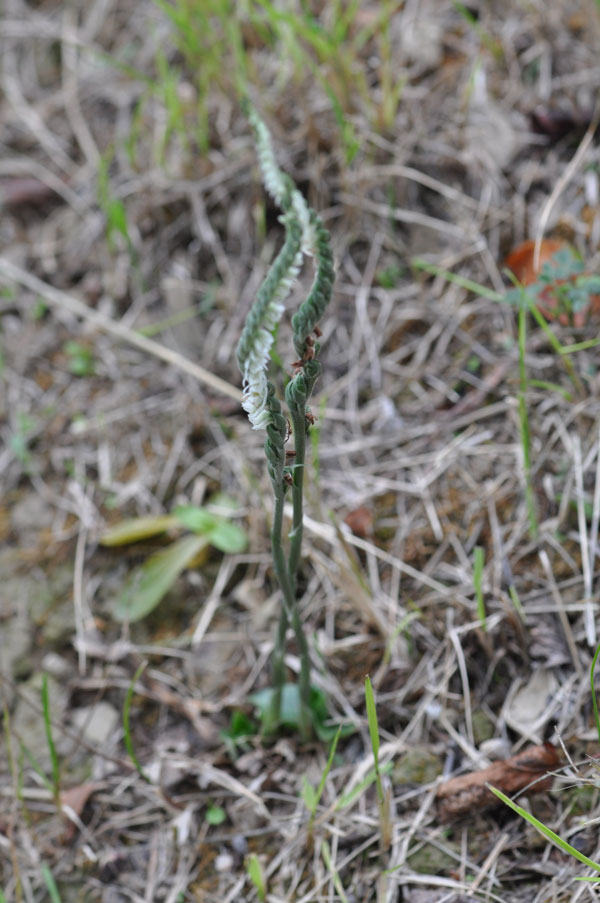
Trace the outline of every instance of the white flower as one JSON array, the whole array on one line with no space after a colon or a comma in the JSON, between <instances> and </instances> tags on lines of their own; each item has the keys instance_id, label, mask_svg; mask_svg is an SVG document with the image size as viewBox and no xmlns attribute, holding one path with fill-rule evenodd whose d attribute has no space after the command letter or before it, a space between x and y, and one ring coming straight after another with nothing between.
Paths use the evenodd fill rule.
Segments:
<instances>
[{"instance_id":1,"label":"white flower","mask_svg":"<svg viewBox=\"0 0 600 903\"><path fill-rule=\"evenodd\" d=\"M242 362L243 390L242 408L248 413L253 429L265 429L271 419L267 406L268 395L267 378L267 368L273 340L273 331L284 311L284 302L292 287L299 273L302 261L302 252L300 249L277 286L263 316L260 327L256 330L253 345L246 359Z\"/></svg>"},{"instance_id":2,"label":"white flower","mask_svg":"<svg viewBox=\"0 0 600 903\"><path fill-rule=\"evenodd\" d=\"M286 193L286 179L277 165L271 142L270 134L266 126L253 109L249 117L255 130L258 159L262 174L264 184L266 189L280 207Z\"/></svg>"},{"instance_id":3,"label":"white flower","mask_svg":"<svg viewBox=\"0 0 600 903\"><path fill-rule=\"evenodd\" d=\"M316 245L316 229L310 219L310 211L305 199L296 188L291 195L291 205L302 228L302 235L301 248L303 253L308 256L314 256Z\"/></svg>"},{"instance_id":4,"label":"white flower","mask_svg":"<svg viewBox=\"0 0 600 903\"><path fill-rule=\"evenodd\" d=\"M299 274L304 254L312 256L316 253L317 237L315 225L311 220L311 214L303 195L295 187L290 191L291 182L278 167L273 150L269 130L254 109L250 108L248 116L255 132L258 158L264 184L267 191L284 211L283 221L287 230L290 217L297 222L301 230L300 248L277 285L270 299L266 300L258 328L254 331L252 347L245 360L239 362L243 377L243 397L242 406L247 413L254 429L266 428L270 421L270 413L267 407L268 392L267 368L273 340L273 330L281 318L284 308L283 304Z\"/></svg>"}]
</instances>

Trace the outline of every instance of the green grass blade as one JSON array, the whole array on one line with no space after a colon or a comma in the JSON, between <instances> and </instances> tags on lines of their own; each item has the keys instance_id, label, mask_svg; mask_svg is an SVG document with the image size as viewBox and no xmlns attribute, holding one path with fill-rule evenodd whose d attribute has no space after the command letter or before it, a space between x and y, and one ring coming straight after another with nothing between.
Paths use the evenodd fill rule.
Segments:
<instances>
[{"instance_id":1,"label":"green grass blade","mask_svg":"<svg viewBox=\"0 0 600 903\"><path fill-rule=\"evenodd\" d=\"M484 551L482 547L476 546L474 550L473 579L475 591L478 616L483 629L486 630L486 613L482 587L482 580L484 564Z\"/></svg>"},{"instance_id":2,"label":"green grass blade","mask_svg":"<svg viewBox=\"0 0 600 903\"><path fill-rule=\"evenodd\" d=\"M327 762L316 791L316 799L315 810L319 803L325 786L325 784L332 766L338 742L342 732L342 725L340 724L333 739Z\"/></svg>"},{"instance_id":3,"label":"green grass blade","mask_svg":"<svg viewBox=\"0 0 600 903\"><path fill-rule=\"evenodd\" d=\"M266 900L266 885L265 878L261 863L256 854L252 853L248 858L246 864L246 870L250 880L256 889L258 897L261 902Z\"/></svg>"},{"instance_id":4,"label":"green grass blade","mask_svg":"<svg viewBox=\"0 0 600 903\"><path fill-rule=\"evenodd\" d=\"M47 677L44 673L42 680L42 691L41 689L42 701L43 719L47 743L50 755L52 775L52 788L55 799L58 803L60 791L60 775L59 762L57 753L52 734L52 729L50 713L50 707Z\"/></svg>"},{"instance_id":5,"label":"green grass blade","mask_svg":"<svg viewBox=\"0 0 600 903\"><path fill-rule=\"evenodd\" d=\"M410 261L412 267L436 276L441 276L447 281L456 284L465 289L481 297L494 301L503 301L504 297L497 292L472 280L468 279L422 259L417 257Z\"/></svg>"},{"instance_id":6,"label":"green grass blade","mask_svg":"<svg viewBox=\"0 0 600 903\"><path fill-rule=\"evenodd\" d=\"M544 836L562 850L575 858L583 864L600 872L600 864L596 863L583 854L564 840L551 829L526 810L514 802L498 789L489 784L486 784L489 790L504 803L527 821L534 827Z\"/></svg>"},{"instance_id":7,"label":"green grass blade","mask_svg":"<svg viewBox=\"0 0 600 903\"><path fill-rule=\"evenodd\" d=\"M26 759L38 776L47 790L54 795L54 787L51 780L48 779L42 768L42 767L28 747L21 740L19 741L21 754L20 758L22 763Z\"/></svg>"},{"instance_id":8,"label":"green grass blade","mask_svg":"<svg viewBox=\"0 0 600 903\"><path fill-rule=\"evenodd\" d=\"M56 882L48 866L44 863L41 863L41 869L42 875L47 888L51 903L62 903Z\"/></svg>"},{"instance_id":9,"label":"green grass blade","mask_svg":"<svg viewBox=\"0 0 600 903\"><path fill-rule=\"evenodd\" d=\"M600 343L600 338L596 339L588 340L566 346L561 346L559 353L562 355L567 355L598 346Z\"/></svg>"},{"instance_id":10,"label":"green grass blade","mask_svg":"<svg viewBox=\"0 0 600 903\"><path fill-rule=\"evenodd\" d=\"M135 752L131 733L130 720L130 713L132 701L136 683L146 667L147 663L142 663L136 671L129 685L124 703L122 720L124 733L124 743L129 756L142 779L148 783L152 783L144 771Z\"/></svg>"},{"instance_id":11,"label":"green grass blade","mask_svg":"<svg viewBox=\"0 0 600 903\"><path fill-rule=\"evenodd\" d=\"M363 780L338 800L335 807L336 811L340 811L353 803L369 786L375 782L376 776L374 771L370 771Z\"/></svg>"},{"instance_id":12,"label":"green grass blade","mask_svg":"<svg viewBox=\"0 0 600 903\"><path fill-rule=\"evenodd\" d=\"M348 899L345 893L338 873L333 864L329 847L327 842L324 838L321 844L321 851L322 857L327 869L332 877L333 882L338 895L342 903L348 903Z\"/></svg>"},{"instance_id":13,"label":"green grass blade","mask_svg":"<svg viewBox=\"0 0 600 903\"><path fill-rule=\"evenodd\" d=\"M373 755L374 760L376 764L376 770L378 765L379 745L379 737L377 716L374 695L371 681L368 675L365 679L365 692L366 706L370 738Z\"/></svg>"},{"instance_id":14,"label":"green grass blade","mask_svg":"<svg viewBox=\"0 0 600 903\"><path fill-rule=\"evenodd\" d=\"M526 620L526 617L524 609L516 589L512 583L508 589L511 600L519 616L524 624Z\"/></svg>"},{"instance_id":15,"label":"green grass blade","mask_svg":"<svg viewBox=\"0 0 600 903\"><path fill-rule=\"evenodd\" d=\"M376 781L377 776L374 770L371 770L362 781L339 799L334 810L339 811L350 805L372 784ZM380 774L388 774L393 768L393 762L388 762L380 768Z\"/></svg>"},{"instance_id":16,"label":"green grass blade","mask_svg":"<svg viewBox=\"0 0 600 903\"><path fill-rule=\"evenodd\" d=\"M529 378L528 382L529 386L546 390L550 392L555 392L559 394L567 401L571 401L572 397L571 393L558 384L543 380L533 379Z\"/></svg>"}]
</instances>

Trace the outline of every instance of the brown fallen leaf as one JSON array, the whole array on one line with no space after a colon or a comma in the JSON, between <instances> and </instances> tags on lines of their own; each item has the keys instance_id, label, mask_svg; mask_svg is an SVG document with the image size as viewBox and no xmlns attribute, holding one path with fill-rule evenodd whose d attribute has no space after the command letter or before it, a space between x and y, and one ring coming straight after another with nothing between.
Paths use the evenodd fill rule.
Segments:
<instances>
[{"instance_id":1,"label":"brown fallen leaf","mask_svg":"<svg viewBox=\"0 0 600 903\"><path fill-rule=\"evenodd\" d=\"M60 796L61 807L67 807L72 810L76 817L79 819L90 796L105 785L98 783L89 782L61 791ZM67 825L63 834L63 842L69 843L74 839L77 828L76 822L69 818Z\"/></svg>"},{"instance_id":2,"label":"brown fallen leaf","mask_svg":"<svg viewBox=\"0 0 600 903\"><path fill-rule=\"evenodd\" d=\"M570 248L569 243L561 239L544 239L541 241L538 267L534 267L535 242L531 240L525 241L514 248L505 260L505 266L510 270L522 285L527 286L535 283L545 263L549 263L557 252ZM555 319L557 307L559 303L557 291L561 285L574 280L572 276L571 280L558 279L543 290L536 305L545 318L549 320ZM573 325L578 328L584 326L590 314L594 314L600 312L600 296L593 295L585 308L576 312L573 317ZM558 318L559 322L563 325L569 325L569 316L565 313L561 313Z\"/></svg>"},{"instance_id":3,"label":"brown fallen leaf","mask_svg":"<svg viewBox=\"0 0 600 903\"><path fill-rule=\"evenodd\" d=\"M344 519L344 523L349 527L353 534L362 538L367 538L372 534L373 522L373 515L370 509L366 506L361 506L349 512Z\"/></svg>"},{"instance_id":4,"label":"brown fallen leaf","mask_svg":"<svg viewBox=\"0 0 600 903\"><path fill-rule=\"evenodd\" d=\"M543 239L540 246L539 264L537 268L534 267L534 259L535 241L529 240L521 243L513 248L505 260L505 266L512 271L516 278L524 285L529 285L535 283L544 263L549 262L558 251L568 247L568 243L561 239Z\"/></svg>"},{"instance_id":5,"label":"brown fallen leaf","mask_svg":"<svg viewBox=\"0 0 600 903\"><path fill-rule=\"evenodd\" d=\"M102 784L89 782L61 791L60 797L61 805L67 806L74 811L77 816L80 816L88 800L93 793L102 788Z\"/></svg>"},{"instance_id":6,"label":"brown fallen leaf","mask_svg":"<svg viewBox=\"0 0 600 903\"><path fill-rule=\"evenodd\" d=\"M525 790L529 793L539 792L550 788L554 776L547 774L561 765L560 752L550 742L539 746L534 746L508 759L496 762L485 769L451 779L440 786L436 795L441 820L446 822L471 814L475 811L502 805L485 785L489 783L507 795L512 796Z\"/></svg>"}]
</instances>

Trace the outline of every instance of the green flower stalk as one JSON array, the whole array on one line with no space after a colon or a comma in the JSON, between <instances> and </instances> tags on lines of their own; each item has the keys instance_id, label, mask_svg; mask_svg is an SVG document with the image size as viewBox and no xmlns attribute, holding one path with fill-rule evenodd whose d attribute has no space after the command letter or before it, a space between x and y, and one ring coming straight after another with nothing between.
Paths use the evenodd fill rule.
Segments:
<instances>
[{"instance_id":1,"label":"green flower stalk","mask_svg":"<svg viewBox=\"0 0 600 903\"><path fill-rule=\"evenodd\" d=\"M313 420L308 403L321 369L317 359L321 344L312 335L321 336L317 323L323 315L331 297L334 278L333 261L328 232L319 217L308 205L289 177L277 167L268 129L252 107L246 103L245 111L253 128L263 182L267 191L282 210L281 221L285 229L285 241L257 295L249 314L236 350L237 362L243 377L243 408L248 413L253 429L266 429L265 453L275 500L271 536L274 567L282 592L283 602L273 655L273 692L269 715L265 727L267 732L275 732L281 721L281 703L285 677L285 644L288 627L293 626L301 664L299 680L300 714L299 726L302 736L307 739L312 735L310 700L310 655L297 602L297 574L300 562L303 522L303 483L305 464L306 436ZM284 311L284 303L298 277L305 255L315 259L316 274L308 295L292 319L294 349L299 359L294 364L294 375L286 387L285 396L290 416L295 446L292 466L286 464L287 421L267 372L275 331ZM283 508L288 485L292 488L293 516L287 557L283 541Z\"/></svg>"}]
</instances>

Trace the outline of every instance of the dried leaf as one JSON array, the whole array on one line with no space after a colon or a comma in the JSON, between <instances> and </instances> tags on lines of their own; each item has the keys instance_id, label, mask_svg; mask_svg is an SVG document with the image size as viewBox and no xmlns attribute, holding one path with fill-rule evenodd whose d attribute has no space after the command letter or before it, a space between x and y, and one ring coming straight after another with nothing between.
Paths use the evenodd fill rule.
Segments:
<instances>
[{"instance_id":1,"label":"dried leaf","mask_svg":"<svg viewBox=\"0 0 600 903\"><path fill-rule=\"evenodd\" d=\"M81 816L83 810L88 800L93 793L103 785L89 782L79 785L75 787L69 788L61 792L60 797L62 806L67 806L74 811L77 816Z\"/></svg>"},{"instance_id":2,"label":"dried leaf","mask_svg":"<svg viewBox=\"0 0 600 903\"><path fill-rule=\"evenodd\" d=\"M357 537L366 538L372 535L373 521L373 515L370 509L366 506L361 506L356 509L348 513L344 519L344 522Z\"/></svg>"},{"instance_id":3,"label":"dried leaf","mask_svg":"<svg viewBox=\"0 0 600 903\"><path fill-rule=\"evenodd\" d=\"M573 252L569 244L562 239L545 239L541 241L538 267L534 267L535 242L531 240L525 241L514 248L505 260L505 265L524 286L534 285L538 280L545 263L550 263L558 252L563 251ZM536 306L546 319L553 320L556 315L556 309L559 304L559 288L567 284L575 288L575 275L565 279L559 277L539 292ZM578 328L584 326L590 313L600 313L600 296L590 294L584 307L572 310L573 325ZM569 325L570 319L569 314L562 312L557 319L563 325Z\"/></svg>"},{"instance_id":4,"label":"dried leaf","mask_svg":"<svg viewBox=\"0 0 600 903\"><path fill-rule=\"evenodd\" d=\"M99 543L104 546L119 546L150 538L161 534L172 528L181 526L180 521L172 515L151 515L142 517L124 520L113 527L108 528L99 536Z\"/></svg>"},{"instance_id":5,"label":"dried leaf","mask_svg":"<svg viewBox=\"0 0 600 903\"><path fill-rule=\"evenodd\" d=\"M512 271L519 282L526 286L535 283L544 263L549 262L557 252L569 246L565 241L557 239L544 239L541 243L538 269L534 268L534 258L535 242L531 240L526 241L516 246L505 259L505 266Z\"/></svg>"},{"instance_id":6,"label":"dried leaf","mask_svg":"<svg viewBox=\"0 0 600 903\"><path fill-rule=\"evenodd\" d=\"M448 821L472 814L474 810L480 810L493 807L500 803L488 789L486 784L490 783L510 797L527 789L528 793L539 792L550 788L553 778L547 773L556 769L560 764L560 756L558 751L550 742L539 746L533 746L511 758L493 763L488 768L452 779L441 785L437 793L437 799L441 821Z\"/></svg>"}]
</instances>

